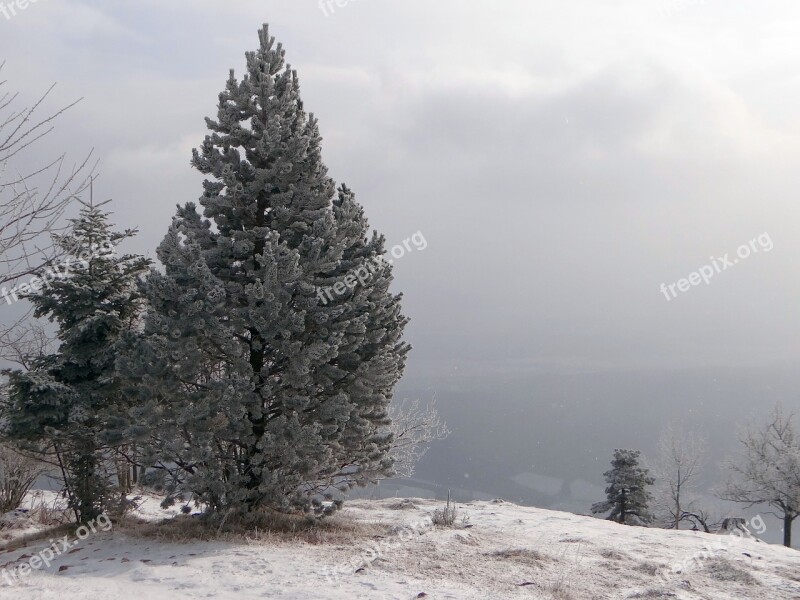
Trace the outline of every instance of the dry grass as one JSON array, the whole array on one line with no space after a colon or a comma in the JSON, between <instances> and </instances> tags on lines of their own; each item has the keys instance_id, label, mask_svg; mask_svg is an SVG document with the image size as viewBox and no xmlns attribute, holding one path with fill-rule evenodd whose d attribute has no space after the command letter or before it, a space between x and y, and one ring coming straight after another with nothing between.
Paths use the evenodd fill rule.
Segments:
<instances>
[{"instance_id":1,"label":"dry grass","mask_svg":"<svg viewBox=\"0 0 800 600\"><path fill-rule=\"evenodd\" d=\"M531 565L540 567L541 563L554 561L552 558L534 549L504 549L486 553L485 556L500 560L510 560L527 565Z\"/></svg>"},{"instance_id":2,"label":"dry grass","mask_svg":"<svg viewBox=\"0 0 800 600\"><path fill-rule=\"evenodd\" d=\"M299 542L316 545L327 544L351 544L360 539L374 539L388 534L388 527L379 524L357 522L339 515L319 520L297 515L264 512L244 517L222 519L199 516L182 515L156 522L127 518L119 529L129 535L172 543L189 543L199 541L220 541L238 543L286 543Z\"/></svg>"},{"instance_id":3,"label":"dry grass","mask_svg":"<svg viewBox=\"0 0 800 600\"><path fill-rule=\"evenodd\" d=\"M61 538L64 534L73 534L77 526L73 523L56 526L33 533L21 536L13 539L4 544L0 545L0 552L10 552L42 540L48 540L52 538Z\"/></svg>"},{"instance_id":4,"label":"dry grass","mask_svg":"<svg viewBox=\"0 0 800 600\"><path fill-rule=\"evenodd\" d=\"M648 561L644 561L637 564L633 569L651 576L656 576L660 570L668 566L664 564L659 564L654 562Z\"/></svg>"},{"instance_id":5,"label":"dry grass","mask_svg":"<svg viewBox=\"0 0 800 600\"><path fill-rule=\"evenodd\" d=\"M413 500L409 499L403 499L399 501L394 503L387 506L388 509L393 510L410 510L419 508L417 504L415 504Z\"/></svg>"},{"instance_id":6,"label":"dry grass","mask_svg":"<svg viewBox=\"0 0 800 600\"><path fill-rule=\"evenodd\" d=\"M780 575L786 578L796 582L800 582L800 574L794 570L790 569L780 569L779 572Z\"/></svg>"},{"instance_id":7,"label":"dry grass","mask_svg":"<svg viewBox=\"0 0 800 600\"><path fill-rule=\"evenodd\" d=\"M758 585L758 581L748 572L738 567L726 559L720 558L715 558L706 565L705 570L708 571L712 579L724 582L733 582L745 585Z\"/></svg>"},{"instance_id":8,"label":"dry grass","mask_svg":"<svg viewBox=\"0 0 800 600\"><path fill-rule=\"evenodd\" d=\"M678 597L675 593L668 591L656 588L649 588L649 589L639 592L633 594L627 597L630 598L659 599L671 598L676 598Z\"/></svg>"},{"instance_id":9,"label":"dry grass","mask_svg":"<svg viewBox=\"0 0 800 600\"><path fill-rule=\"evenodd\" d=\"M576 600L576 598L570 589L570 586L565 577L561 576L558 576L545 588L553 600Z\"/></svg>"},{"instance_id":10,"label":"dry grass","mask_svg":"<svg viewBox=\"0 0 800 600\"><path fill-rule=\"evenodd\" d=\"M614 549L607 548L600 551L600 555L604 558L611 560L620 561L630 558L621 551Z\"/></svg>"},{"instance_id":11,"label":"dry grass","mask_svg":"<svg viewBox=\"0 0 800 600\"><path fill-rule=\"evenodd\" d=\"M0 538L6 542L0 545L0 551L11 551L43 539L48 539L52 537L60 537L67 533L73 533L77 527L74 521L74 513L66 507L66 501L58 497L48 503L41 492L34 492L30 498L26 516L17 523L6 524L4 531L0 532ZM43 525L42 530L18 536L14 534L15 530L31 528Z\"/></svg>"}]
</instances>

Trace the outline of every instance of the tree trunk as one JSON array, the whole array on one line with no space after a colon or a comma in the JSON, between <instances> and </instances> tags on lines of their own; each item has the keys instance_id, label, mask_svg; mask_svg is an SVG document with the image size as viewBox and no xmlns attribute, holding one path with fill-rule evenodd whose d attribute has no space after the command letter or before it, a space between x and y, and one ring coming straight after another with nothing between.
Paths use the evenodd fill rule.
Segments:
<instances>
[{"instance_id":1,"label":"tree trunk","mask_svg":"<svg viewBox=\"0 0 800 600\"><path fill-rule=\"evenodd\" d=\"M126 460L116 460L116 466L118 483L120 491L123 495L130 492L130 470Z\"/></svg>"},{"instance_id":2,"label":"tree trunk","mask_svg":"<svg viewBox=\"0 0 800 600\"><path fill-rule=\"evenodd\" d=\"M130 465L131 473L130 477L132 485L138 485L138 473L137 464L138 460L137 451L136 445L134 444L131 449L132 464Z\"/></svg>"},{"instance_id":3,"label":"tree trunk","mask_svg":"<svg viewBox=\"0 0 800 600\"><path fill-rule=\"evenodd\" d=\"M791 533L794 517L788 513L784 513L783 522L784 533L783 538L783 545L787 547L791 548Z\"/></svg>"},{"instance_id":4,"label":"tree trunk","mask_svg":"<svg viewBox=\"0 0 800 600\"><path fill-rule=\"evenodd\" d=\"M627 510L626 505L626 499L625 492L624 488L621 492L621 501L620 506L621 504L620 517L620 523L623 524L625 523L626 511Z\"/></svg>"},{"instance_id":5,"label":"tree trunk","mask_svg":"<svg viewBox=\"0 0 800 600\"><path fill-rule=\"evenodd\" d=\"M72 494L75 499L79 516L78 522L85 524L99 516L102 512L99 505L102 500L101 495L102 483L98 482L97 461L94 446L91 442L86 442L74 450L76 457L70 460L67 472L71 480L70 484L73 488Z\"/></svg>"}]
</instances>

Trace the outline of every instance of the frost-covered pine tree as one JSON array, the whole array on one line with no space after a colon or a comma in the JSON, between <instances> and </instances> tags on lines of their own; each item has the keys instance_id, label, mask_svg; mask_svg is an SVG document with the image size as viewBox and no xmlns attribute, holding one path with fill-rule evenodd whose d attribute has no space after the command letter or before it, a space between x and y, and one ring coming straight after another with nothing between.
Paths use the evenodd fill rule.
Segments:
<instances>
[{"instance_id":1,"label":"frost-covered pine tree","mask_svg":"<svg viewBox=\"0 0 800 600\"><path fill-rule=\"evenodd\" d=\"M116 345L122 333L136 326L143 302L137 286L138 279L148 271L149 261L137 255L118 255L117 250L120 243L136 233L132 230L114 232L108 221L109 214L101 209L103 205L84 204L65 234L56 236L54 240L67 256L63 263L42 268L30 282L28 298L33 303L36 317L45 317L58 325L58 349L55 353L30 358L28 371L7 371L9 398L3 420L4 434L28 451L47 459L52 456L61 468L70 505L79 521L87 522L119 503L121 494L110 481L117 454L127 441L130 423L127 416L130 404L115 373Z\"/></svg>"},{"instance_id":2,"label":"frost-covered pine tree","mask_svg":"<svg viewBox=\"0 0 800 600\"><path fill-rule=\"evenodd\" d=\"M605 491L607 497L605 501L594 504L591 509L594 514L610 513L607 519L620 523L637 525L650 523L654 519L648 506L653 498L647 489L655 483L654 478L649 475L649 471L639 465L640 450L615 449L612 464L612 468L604 474L607 484Z\"/></svg>"},{"instance_id":3,"label":"frost-covered pine tree","mask_svg":"<svg viewBox=\"0 0 800 600\"><path fill-rule=\"evenodd\" d=\"M240 82L232 71L219 100L217 118L205 120L211 132L193 156L193 165L207 176L199 208L191 203L180 208L157 252L165 271L152 273L146 286L150 307L143 337L129 340L128 358L120 363L142 403L140 421L149 428L150 464L167 477L168 503L188 491L214 511L253 510L263 506L286 511L331 512L341 499L332 493L391 473L388 407L394 387L401 376L409 346L401 340L407 319L400 313L400 296L390 293L391 269L384 255L384 237L369 232L363 211L345 185L337 191L321 159L321 138L315 118L304 111L296 72L284 63L284 51L264 27L259 31L260 49L246 54L246 73ZM329 287L344 291L331 296Z\"/></svg>"}]
</instances>

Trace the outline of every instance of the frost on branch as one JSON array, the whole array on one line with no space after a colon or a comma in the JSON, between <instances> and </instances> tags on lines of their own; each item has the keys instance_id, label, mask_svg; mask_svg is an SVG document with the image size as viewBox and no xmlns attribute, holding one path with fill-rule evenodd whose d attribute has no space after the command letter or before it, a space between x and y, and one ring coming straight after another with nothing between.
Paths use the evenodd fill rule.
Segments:
<instances>
[{"instance_id":1,"label":"frost on branch","mask_svg":"<svg viewBox=\"0 0 800 600\"><path fill-rule=\"evenodd\" d=\"M391 420L390 430L393 435L393 441L390 453L394 463L395 477L407 478L413 476L416 465L428 450L428 444L436 440L443 440L449 435L450 431L442 420L435 406L435 399L423 407L419 399L403 401L390 407L389 413Z\"/></svg>"}]
</instances>

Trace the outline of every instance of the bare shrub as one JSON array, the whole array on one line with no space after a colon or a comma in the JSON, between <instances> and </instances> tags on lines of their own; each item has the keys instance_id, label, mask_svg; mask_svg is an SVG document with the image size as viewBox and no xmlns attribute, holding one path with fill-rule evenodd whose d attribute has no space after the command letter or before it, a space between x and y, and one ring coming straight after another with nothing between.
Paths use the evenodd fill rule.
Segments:
<instances>
[{"instance_id":1,"label":"bare shrub","mask_svg":"<svg viewBox=\"0 0 800 600\"><path fill-rule=\"evenodd\" d=\"M446 527L450 528L458 526L465 527L468 523L468 517L462 514L459 520L460 512L456 504L452 501L450 491L448 491L448 498L445 506L434 510L431 517L434 526Z\"/></svg>"},{"instance_id":2,"label":"bare shrub","mask_svg":"<svg viewBox=\"0 0 800 600\"><path fill-rule=\"evenodd\" d=\"M44 470L42 464L32 459L21 455L8 446L0 444L0 513L4 513L18 508L34 483Z\"/></svg>"},{"instance_id":3,"label":"bare shrub","mask_svg":"<svg viewBox=\"0 0 800 600\"><path fill-rule=\"evenodd\" d=\"M30 499L30 505L29 514L32 520L40 525L51 526L58 526L70 523L72 522L73 514L65 498L61 496L57 496L48 501L42 492L38 491L33 493Z\"/></svg>"}]
</instances>

